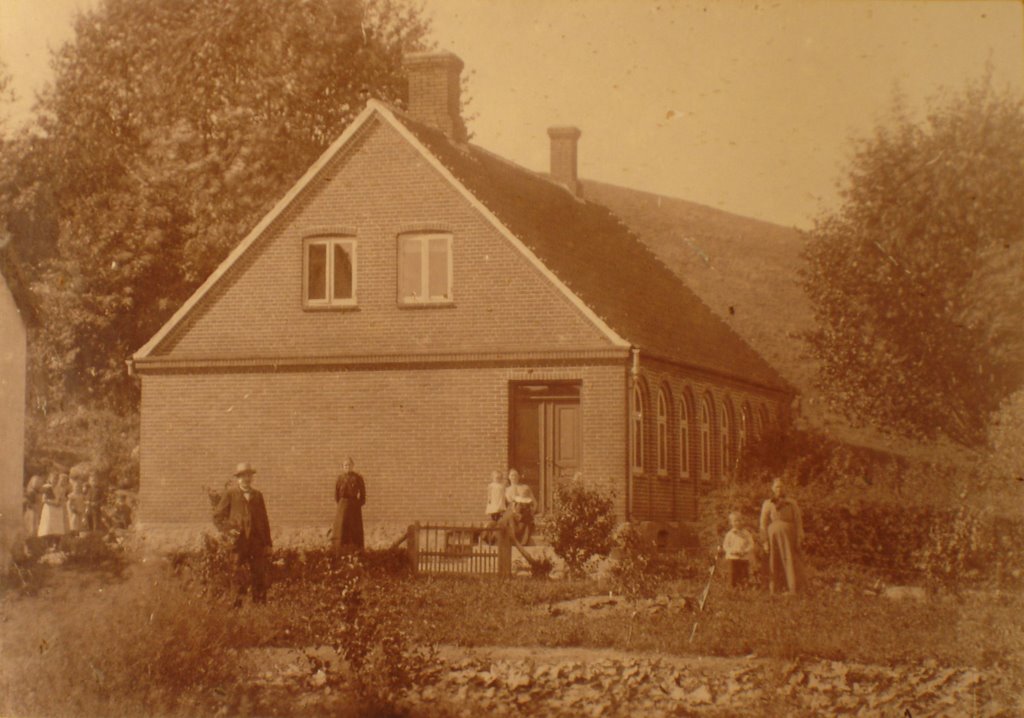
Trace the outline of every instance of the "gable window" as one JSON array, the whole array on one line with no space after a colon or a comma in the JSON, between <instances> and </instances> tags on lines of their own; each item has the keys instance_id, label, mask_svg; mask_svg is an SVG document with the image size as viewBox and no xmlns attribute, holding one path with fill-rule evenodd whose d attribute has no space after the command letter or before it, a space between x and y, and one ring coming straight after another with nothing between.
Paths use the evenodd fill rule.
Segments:
<instances>
[{"instance_id":1,"label":"gable window","mask_svg":"<svg viewBox=\"0 0 1024 718\"><path fill-rule=\"evenodd\" d=\"M707 396L702 401L701 406L700 429L700 462L701 478L705 480L710 480L711 476L711 411Z\"/></svg>"},{"instance_id":2,"label":"gable window","mask_svg":"<svg viewBox=\"0 0 1024 718\"><path fill-rule=\"evenodd\" d=\"M690 472L690 457L689 453L690 441L690 413L687 400L683 399L680 403L679 408L679 423L680 475L683 477L688 477Z\"/></svg>"},{"instance_id":3,"label":"gable window","mask_svg":"<svg viewBox=\"0 0 1024 718\"><path fill-rule=\"evenodd\" d=\"M659 390L657 412L657 470L659 475L666 475L668 471L668 405L664 389Z\"/></svg>"},{"instance_id":4,"label":"gable window","mask_svg":"<svg viewBox=\"0 0 1024 718\"><path fill-rule=\"evenodd\" d=\"M639 384L633 386L632 426L633 442L631 454L631 462L634 473L643 473L643 445L644 441L643 418L644 412L642 392Z\"/></svg>"},{"instance_id":5,"label":"gable window","mask_svg":"<svg viewBox=\"0 0 1024 718\"><path fill-rule=\"evenodd\" d=\"M452 265L451 236L446 234L412 234L399 237L398 282L399 302L403 304L447 303L452 301Z\"/></svg>"},{"instance_id":6,"label":"gable window","mask_svg":"<svg viewBox=\"0 0 1024 718\"><path fill-rule=\"evenodd\" d=\"M316 237L306 239L304 243L304 304L310 307L354 306L356 302L356 239L344 237Z\"/></svg>"}]
</instances>

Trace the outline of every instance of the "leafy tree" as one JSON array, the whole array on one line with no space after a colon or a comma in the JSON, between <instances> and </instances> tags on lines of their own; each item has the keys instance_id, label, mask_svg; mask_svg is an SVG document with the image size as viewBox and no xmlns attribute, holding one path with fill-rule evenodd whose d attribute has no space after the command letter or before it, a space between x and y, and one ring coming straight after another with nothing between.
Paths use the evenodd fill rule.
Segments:
<instances>
[{"instance_id":1,"label":"leafy tree","mask_svg":"<svg viewBox=\"0 0 1024 718\"><path fill-rule=\"evenodd\" d=\"M943 434L970 446L984 440L987 417L1024 379L1024 131L1024 112L1020 98L994 90L986 79L931 106L924 122L916 123L901 112L857 145L840 209L817 220L807 245L804 284L814 307L818 329L809 336L810 346L821 363L821 382L836 406L855 419L869 420L911 435L931 437Z\"/></svg>"},{"instance_id":2,"label":"leafy tree","mask_svg":"<svg viewBox=\"0 0 1024 718\"><path fill-rule=\"evenodd\" d=\"M362 108L367 93L395 102L405 91L400 59L406 50L423 48L429 25L405 0L108 0L77 19L75 39L55 54L55 85L39 99L36 134L23 140L24 170L6 204L36 208L35 216L50 217L58 238L37 287L47 319L36 348L55 398L82 397L130 407L137 397L125 370L124 360L144 343Z\"/></svg>"}]
</instances>

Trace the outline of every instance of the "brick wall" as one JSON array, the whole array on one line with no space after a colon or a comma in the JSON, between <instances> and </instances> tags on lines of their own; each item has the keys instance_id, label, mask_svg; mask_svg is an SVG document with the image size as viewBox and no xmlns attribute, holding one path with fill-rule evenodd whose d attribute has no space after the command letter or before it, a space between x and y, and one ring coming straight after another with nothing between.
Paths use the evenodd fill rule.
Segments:
<instances>
[{"instance_id":1,"label":"brick wall","mask_svg":"<svg viewBox=\"0 0 1024 718\"><path fill-rule=\"evenodd\" d=\"M603 334L391 127L376 122L324 174L244 256L185 323L184 331L176 331L156 353L173 358L232 358L361 355L445 352L602 349L611 345ZM453 234L452 306L404 308L397 303L398 234L418 230L441 230ZM323 230L353 235L357 243L357 308L312 310L302 308L303 237Z\"/></svg>"},{"instance_id":2,"label":"brick wall","mask_svg":"<svg viewBox=\"0 0 1024 718\"><path fill-rule=\"evenodd\" d=\"M740 442L742 410L747 409L747 441L751 440L758 429L761 415L771 422L784 421L788 415L788 396L737 381L642 358L639 379L644 404L643 421L643 471L633 477L634 509L637 518L653 521L689 520L696 518L701 487L708 485L701 477L701 402L707 399L710 410L710 482L726 481L730 472L734 470ZM658 474L658 395L662 390L665 396L668 458L667 473ZM684 475L680 427L681 410L684 400L688 411L688 445L684 448L689 460L688 475ZM723 411L729 413L728 430L732 467L722 467Z\"/></svg>"},{"instance_id":3,"label":"brick wall","mask_svg":"<svg viewBox=\"0 0 1024 718\"><path fill-rule=\"evenodd\" d=\"M257 469L256 485L265 493L274 532L294 527L329 527L333 514L333 482L348 454L367 481L368 497L364 517L369 525L436 520L482 521L489 472L508 463L509 381L580 380L583 472L589 482L615 493L619 515L624 515L626 462L625 391L627 373L623 361L595 365L475 367L232 373L155 373L142 376L140 521L143 526L209 525L209 507L204 486L222 486L239 460L251 461Z\"/></svg>"}]
</instances>

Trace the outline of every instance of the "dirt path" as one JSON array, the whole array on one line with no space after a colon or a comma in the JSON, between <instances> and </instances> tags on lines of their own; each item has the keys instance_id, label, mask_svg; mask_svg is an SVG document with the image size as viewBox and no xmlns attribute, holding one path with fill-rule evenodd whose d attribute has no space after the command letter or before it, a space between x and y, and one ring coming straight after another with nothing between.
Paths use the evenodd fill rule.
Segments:
<instances>
[{"instance_id":1,"label":"dirt path","mask_svg":"<svg viewBox=\"0 0 1024 718\"><path fill-rule=\"evenodd\" d=\"M789 661L756 657L681 657L584 648L496 647L469 648L442 646L437 654L442 666L434 683L410 692L408 702L430 714L432 710L467 716L636 716L735 715L814 716L830 714L904 716L983 716L1024 714L1024 702L1008 677L967 668L951 668L932 663L891 667L812 659ZM260 657L264 681L302 682L307 706L325 680L299 652Z\"/></svg>"}]
</instances>

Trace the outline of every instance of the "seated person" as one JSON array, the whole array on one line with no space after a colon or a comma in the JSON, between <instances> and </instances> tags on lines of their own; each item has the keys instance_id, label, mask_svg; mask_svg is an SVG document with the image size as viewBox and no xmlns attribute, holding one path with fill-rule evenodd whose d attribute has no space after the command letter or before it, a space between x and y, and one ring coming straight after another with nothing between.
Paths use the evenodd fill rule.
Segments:
<instances>
[{"instance_id":1,"label":"seated person","mask_svg":"<svg viewBox=\"0 0 1024 718\"><path fill-rule=\"evenodd\" d=\"M529 541L534 525L534 518L535 500L531 488L526 484L520 482L520 474L514 469L510 469L508 476L509 484L505 492L505 496L508 506L503 520L510 526L514 536L518 542L524 544Z\"/></svg>"}]
</instances>

